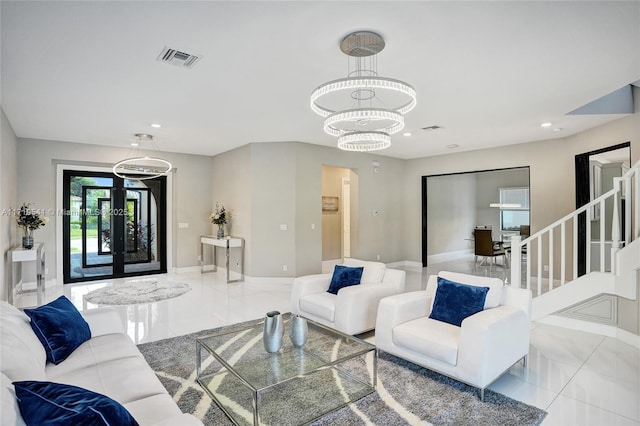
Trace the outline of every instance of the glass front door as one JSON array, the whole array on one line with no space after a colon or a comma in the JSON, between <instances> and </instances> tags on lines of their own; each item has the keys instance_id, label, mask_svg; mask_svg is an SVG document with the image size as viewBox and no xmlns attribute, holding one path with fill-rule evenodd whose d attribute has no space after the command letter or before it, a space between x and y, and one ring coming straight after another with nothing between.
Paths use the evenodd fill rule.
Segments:
<instances>
[{"instance_id":1,"label":"glass front door","mask_svg":"<svg viewBox=\"0 0 640 426\"><path fill-rule=\"evenodd\" d=\"M166 177L140 181L118 178L114 174L76 171L64 171L64 206L65 212L63 225L64 239L64 283L108 278L149 274L166 272Z\"/></svg>"}]
</instances>

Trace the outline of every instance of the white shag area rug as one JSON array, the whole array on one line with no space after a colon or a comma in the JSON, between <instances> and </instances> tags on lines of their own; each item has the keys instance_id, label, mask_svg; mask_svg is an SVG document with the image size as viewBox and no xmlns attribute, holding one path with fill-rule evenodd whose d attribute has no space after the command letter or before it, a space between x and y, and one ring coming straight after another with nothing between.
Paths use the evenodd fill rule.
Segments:
<instances>
[{"instance_id":1,"label":"white shag area rug","mask_svg":"<svg viewBox=\"0 0 640 426\"><path fill-rule=\"evenodd\" d=\"M146 278L144 279L135 279L94 290L84 295L84 299L88 302L100 305L130 305L135 304L150 303L172 298L182 295L191 290L189 284L167 281L160 281L154 278Z\"/></svg>"}]
</instances>

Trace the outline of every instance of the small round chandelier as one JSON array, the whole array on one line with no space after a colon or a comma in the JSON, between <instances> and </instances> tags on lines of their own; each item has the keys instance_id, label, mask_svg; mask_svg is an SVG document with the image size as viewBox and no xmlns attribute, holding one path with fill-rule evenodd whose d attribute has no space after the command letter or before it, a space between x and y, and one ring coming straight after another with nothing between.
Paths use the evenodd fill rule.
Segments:
<instances>
[{"instance_id":1,"label":"small round chandelier","mask_svg":"<svg viewBox=\"0 0 640 426\"><path fill-rule=\"evenodd\" d=\"M113 166L113 173L120 178L134 180L146 180L162 176L168 174L172 169L172 164L168 161L158 157L140 155L140 144L150 142L155 150L158 151L153 140L153 136L145 133L137 133L133 135L137 138L137 143L131 144L137 148L134 156L121 160Z\"/></svg>"},{"instance_id":2,"label":"small round chandelier","mask_svg":"<svg viewBox=\"0 0 640 426\"><path fill-rule=\"evenodd\" d=\"M328 82L316 88L311 94L310 105L313 111L324 118L324 132L338 138L338 148L350 151L373 151L388 148L391 144L391 136L404 128L404 115L416 106L416 93L414 88L405 82L391 78L379 77L377 73L377 54L386 46L380 34L367 31L359 31L347 35L340 43L340 50L348 56L348 77Z\"/></svg>"}]
</instances>

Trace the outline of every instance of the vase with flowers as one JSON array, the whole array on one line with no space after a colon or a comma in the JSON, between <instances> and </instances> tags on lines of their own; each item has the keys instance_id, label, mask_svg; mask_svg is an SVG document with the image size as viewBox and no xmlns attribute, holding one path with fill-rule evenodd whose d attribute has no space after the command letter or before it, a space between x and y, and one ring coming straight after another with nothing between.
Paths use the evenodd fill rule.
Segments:
<instances>
[{"instance_id":1,"label":"vase with flowers","mask_svg":"<svg viewBox=\"0 0 640 426\"><path fill-rule=\"evenodd\" d=\"M33 231L45 226L49 219L42 213L35 209L31 208L31 204L23 203L19 211L16 219L17 223L23 230L22 247L26 249L30 249L34 247Z\"/></svg>"},{"instance_id":2,"label":"vase with flowers","mask_svg":"<svg viewBox=\"0 0 640 426\"><path fill-rule=\"evenodd\" d=\"M224 236L224 226L227 222L227 212L224 206L220 203L216 202L215 212L211 213L210 218L212 223L218 225L217 238L222 239Z\"/></svg>"}]
</instances>

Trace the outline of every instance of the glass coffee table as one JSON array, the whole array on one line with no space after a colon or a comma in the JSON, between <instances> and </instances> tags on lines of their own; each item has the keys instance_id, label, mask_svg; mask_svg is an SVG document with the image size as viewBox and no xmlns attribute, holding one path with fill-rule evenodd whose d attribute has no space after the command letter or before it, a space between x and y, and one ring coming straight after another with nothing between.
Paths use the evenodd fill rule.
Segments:
<instances>
[{"instance_id":1,"label":"glass coffee table","mask_svg":"<svg viewBox=\"0 0 640 426\"><path fill-rule=\"evenodd\" d=\"M375 346L355 337L347 335L307 319L308 339L301 348L294 347L289 338L289 315L285 314L283 345L279 352L272 354L265 351L263 344L263 321L196 339L196 352L197 381L236 425L256 425L260 424L283 425L305 424L347 405L375 391L377 379L377 352Z\"/></svg>"}]
</instances>

